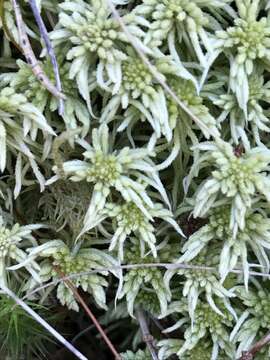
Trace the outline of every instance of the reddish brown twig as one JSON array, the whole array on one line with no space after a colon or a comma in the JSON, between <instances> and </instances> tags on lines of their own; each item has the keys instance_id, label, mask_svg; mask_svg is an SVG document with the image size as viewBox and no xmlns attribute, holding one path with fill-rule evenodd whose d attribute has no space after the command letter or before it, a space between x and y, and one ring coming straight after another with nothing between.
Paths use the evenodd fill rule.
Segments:
<instances>
[{"instance_id":1,"label":"reddish brown twig","mask_svg":"<svg viewBox=\"0 0 270 360\"><path fill-rule=\"evenodd\" d=\"M253 360L253 355L248 352L250 351L247 351L243 352L243 353L240 359L238 360Z\"/></svg>"},{"instance_id":2,"label":"reddish brown twig","mask_svg":"<svg viewBox=\"0 0 270 360\"><path fill-rule=\"evenodd\" d=\"M270 332L269 332L260 340L254 344L252 348L248 351L243 352L242 356L238 359L241 360L253 360L255 355L266 345L270 343Z\"/></svg>"},{"instance_id":3,"label":"reddish brown twig","mask_svg":"<svg viewBox=\"0 0 270 360\"><path fill-rule=\"evenodd\" d=\"M116 350L114 346L106 334L96 318L83 299L80 295L77 289L74 285L70 280L65 278L65 274L57 267L54 267L54 268L65 283L70 289L73 292L74 296L84 309L87 314L94 324L99 332L101 336L115 357L116 360L121 360L121 356L120 355Z\"/></svg>"}]
</instances>

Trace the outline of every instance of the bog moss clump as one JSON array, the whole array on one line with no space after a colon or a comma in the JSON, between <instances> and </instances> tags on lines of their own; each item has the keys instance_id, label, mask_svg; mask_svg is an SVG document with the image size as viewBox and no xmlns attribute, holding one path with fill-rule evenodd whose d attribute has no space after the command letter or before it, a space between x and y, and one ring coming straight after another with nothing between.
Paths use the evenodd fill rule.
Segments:
<instances>
[{"instance_id":1,"label":"bog moss clump","mask_svg":"<svg viewBox=\"0 0 270 360\"><path fill-rule=\"evenodd\" d=\"M61 309L66 320L58 330L64 333L74 329L73 340L84 353L85 319L78 298L62 277L71 275L71 281L101 323L106 325L108 334L124 360L153 359L153 350L159 360L175 357L187 360L237 359L266 333L270 327L269 314L270 284L267 275L270 269L270 75L270 2L266 0L94 0L36 1L53 50L48 52L28 1L19 4L36 61L35 67L44 73L51 84L56 84L55 67L51 61L52 51L56 57L64 97L62 110L58 100L38 78L22 53L25 45L20 39L17 19L11 1L2 0L0 7L0 284L13 290L41 315L57 327L54 313ZM6 360L48 358L46 351L56 351L56 345L43 346L52 339L21 309L1 292L0 331L0 358ZM146 346L141 320L142 313L151 334L152 350ZM102 346L89 353L89 358L104 358L106 351ZM270 359L270 348L266 345L258 355L258 359ZM35 346L28 346L31 338L35 338ZM13 308L12 316L8 318L6 312Z\"/></svg>"}]
</instances>

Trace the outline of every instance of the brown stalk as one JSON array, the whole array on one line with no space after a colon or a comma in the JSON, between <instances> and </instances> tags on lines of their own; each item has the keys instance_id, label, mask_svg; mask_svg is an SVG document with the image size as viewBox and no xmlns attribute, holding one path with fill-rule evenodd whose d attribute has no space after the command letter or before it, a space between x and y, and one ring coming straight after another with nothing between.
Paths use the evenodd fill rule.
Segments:
<instances>
[{"instance_id":1,"label":"brown stalk","mask_svg":"<svg viewBox=\"0 0 270 360\"><path fill-rule=\"evenodd\" d=\"M252 348L250 350L243 352L242 356L237 360L253 360L256 354L257 353L266 345L270 343L270 332L264 336L264 337L254 344Z\"/></svg>"},{"instance_id":2,"label":"brown stalk","mask_svg":"<svg viewBox=\"0 0 270 360\"><path fill-rule=\"evenodd\" d=\"M69 279L65 278L65 274L57 267L53 267L57 272L61 278L63 278L64 283L69 287L77 301L78 301L96 327L100 334L103 339L115 357L116 360L121 360L121 357L108 337L96 318L83 299L80 295L77 289L74 285Z\"/></svg>"},{"instance_id":3,"label":"brown stalk","mask_svg":"<svg viewBox=\"0 0 270 360\"><path fill-rule=\"evenodd\" d=\"M158 356L157 356L154 344L155 341L153 337L150 333L145 316L144 310L140 309L136 311L136 317L139 323L141 332L142 334L143 341L145 342L148 348L153 360L158 360Z\"/></svg>"}]
</instances>

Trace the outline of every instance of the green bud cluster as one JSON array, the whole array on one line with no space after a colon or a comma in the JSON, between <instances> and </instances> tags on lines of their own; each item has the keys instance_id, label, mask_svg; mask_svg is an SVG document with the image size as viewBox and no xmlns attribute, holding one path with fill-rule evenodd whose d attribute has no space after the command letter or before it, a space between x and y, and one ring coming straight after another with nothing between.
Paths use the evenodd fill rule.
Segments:
<instances>
[{"instance_id":1,"label":"green bud cluster","mask_svg":"<svg viewBox=\"0 0 270 360\"><path fill-rule=\"evenodd\" d=\"M124 228L128 235L131 231L135 231L139 229L144 229L147 231L153 231L153 227L149 222L148 220L142 212L134 203L129 202L114 208L113 205L108 205L107 209L111 209L111 210L115 215L115 216L118 226Z\"/></svg>"},{"instance_id":2,"label":"green bud cluster","mask_svg":"<svg viewBox=\"0 0 270 360\"><path fill-rule=\"evenodd\" d=\"M121 356L123 360L151 360L151 356L148 350L142 351L144 350L139 350L135 353L129 350L130 351L124 352L126 353L121 353Z\"/></svg>"},{"instance_id":3,"label":"green bud cluster","mask_svg":"<svg viewBox=\"0 0 270 360\"><path fill-rule=\"evenodd\" d=\"M11 232L10 230L4 227L1 227L0 230L0 257L3 258L11 251L16 249L15 245L12 245L11 242L11 237L10 239ZM16 226L17 230L19 227L18 223Z\"/></svg>"},{"instance_id":4,"label":"green bud cluster","mask_svg":"<svg viewBox=\"0 0 270 360\"><path fill-rule=\"evenodd\" d=\"M13 115L17 114L20 109L21 106L27 103L27 99L21 94L16 93L14 89L10 87L6 87L0 91L0 108L3 112L12 114Z\"/></svg>"},{"instance_id":5,"label":"green bud cluster","mask_svg":"<svg viewBox=\"0 0 270 360\"><path fill-rule=\"evenodd\" d=\"M153 75L149 71L149 70L140 58L133 57L129 57L126 61L123 61L122 72L123 70L123 91L131 93L132 98L137 98L143 94L145 94L151 97L155 97L155 91L153 87Z\"/></svg>"},{"instance_id":6,"label":"green bud cluster","mask_svg":"<svg viewBox=\"0 0 270 360\"><path fill-rule=\"evenodd\" d=\"M65 274L80 273L84 271L88 268L88 262L84 259L77 255L73 256L69 251L68 247L63 247L58 250L58 252L53 255L54 260L52 264L53 266L54 267L59 268L62 273ZM52 276L57 276L58 273L57 270L52 269Z\"/></svg>"},{"instance_id":7,"label":"green bud cluster","mask_svg":"<svg viewBox=\"0 0 270 360\"><path fill-rule=\"evenodd\" d=\"M236 52L236 60L239 65L245 63L245 67L248 75L252 74L253 66L253 61L258 58L262 58L267 57L270 49L270 27L267 18L262 18L258 21L249 21L242 19L236 19L234 27L229 27L226 32L223 31L217 32L217 37L223 41L225 48L234 48Z\"/></svg>"},{"instance_id":8,"label":"green bud cluster","mask_svg":"<svg viewBox=\"0 0 270 360\"><path fill-rule=\"evenodd\" d=\"M112 185L119 177L122 171L121 165L117 162L117 158L113 155L104 155L100 152L97 152L94 157L90 159L92 163L90 167L86 171L86 181L91 182L98 183L98 182L102 183L106 185ZM80 171L76 173L80 176Z\"/></svg>"},{"instance_id":9,"label":"green bud cluster","mask_svg":"<svg viewBox=\"0 0 270 360\"><path fill-rule=\"evenodd\" d=\"M159 46L166 37L169 32L175 27L186 26L189 31L196 31L202 27L207 26L209 20L204 15L204 14L198 1L191 2L187 0L164 0L160 1L152 0L144 0L142 5L139 6L137 10L140 14L151 17L150 37L152 46Z\"/></svg>"},{"instance_id":10,"label":"green bud cluster","mask_svg":"<svg viewBox=\"0 0 270 360\"><path fill-rule=\"evenodd\" d=\"M202 329L208 329L211 334L215 337L219 337L223 338L227 340L228 336L227 332L224 330L224 326L230 327L233 321L233 317L224 307L221 303L220 306L223 310L223 316L218 314L207 304L202 303L198 305L195 314L195 319L194 321L196 325L195 330L195 337L197 332L199 334Z\"/></svg>"}]
</instances>

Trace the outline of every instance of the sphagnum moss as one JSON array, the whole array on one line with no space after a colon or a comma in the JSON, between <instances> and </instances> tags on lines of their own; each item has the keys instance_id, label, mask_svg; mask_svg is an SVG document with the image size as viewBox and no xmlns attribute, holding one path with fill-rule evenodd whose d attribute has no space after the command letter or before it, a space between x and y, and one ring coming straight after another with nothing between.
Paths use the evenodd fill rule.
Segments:
<instances>
[{"instance_id":1,"label":"sphagnum moss","mask_svg":"<svg viewBox=\"0 0 270 360\"><path fill-rule=\"evenodd\" d=\"M18 52L20 48L17 25L11 3L3 0L0 6L0 28L2 45L0 52L0 284L10 287L22 297L49 307L60 304L70 310L81 311L73 293L60 276L72 276L71 280L102 324L108 322L108 333L124 360L147 360L153 357L143 343L138 324L134 319L139 309L144 311L158 359L166 359L173 355L185 360L237 359L269 330L269 281L253 274L269 272L270 228L269 127L270 3L265 0L140 0L66 0L62 1L36 1L44 18L60 71L60 78L65 96L63 117L57 113L58 100L50 94ZM39 51L46 46L26 2L20 2L20 6L28 35L39 65L53 85L55 80L48 50ZM35 359L36 349L23 344L17 359ZM181 102L203 124L200 128L167 91L165 83ZM4 332L6 328L0 322L0 341L5 344L4 360L14 352L7 350ZM84 323L83 317L70 315L76 329ZM259 359L269 359L269 347L264 347L258 355ZM89 358L101 358L104 354L90 354ZM141 51L153 68L139 55ZM23 322L15 322L19 332ZM0 319L5 317L1 308ZM115 7L120 18L115 17ZM159 75L154 76L153 67Z\"/></svg>"}]
</instances>

